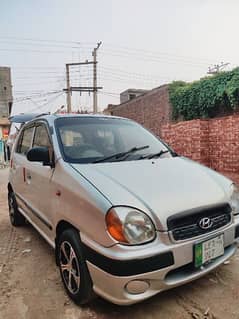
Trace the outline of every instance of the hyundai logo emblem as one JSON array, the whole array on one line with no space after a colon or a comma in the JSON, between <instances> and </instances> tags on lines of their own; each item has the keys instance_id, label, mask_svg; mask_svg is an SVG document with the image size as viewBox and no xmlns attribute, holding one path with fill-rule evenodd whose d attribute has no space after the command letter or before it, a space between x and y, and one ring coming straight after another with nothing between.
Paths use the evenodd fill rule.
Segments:
<instances>
[{"instance_id":1,"label":"hyundai logo emblem","mask_svg":"<svg viewBox=\"0 0 239 319\"><path fill-rule=\"evenodd\" d=\"M203 217L205 218L200 219L199 223L199 227L204 230L210 229L212 226L213 225L213 221L209 218L207 217Z\"/></svg>"}]
</instances>

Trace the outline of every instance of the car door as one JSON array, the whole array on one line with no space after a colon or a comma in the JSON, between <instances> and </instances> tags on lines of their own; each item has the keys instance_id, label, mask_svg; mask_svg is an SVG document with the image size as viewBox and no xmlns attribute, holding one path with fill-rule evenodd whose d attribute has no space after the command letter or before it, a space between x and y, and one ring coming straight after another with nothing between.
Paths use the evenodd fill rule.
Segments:
<instances>
[{"instance_id":1,"label":"car door","mask_svg":"<svg viewBox=\"0 0 239 319\"><path fill-rule=\"evenodd\" d=\"M27 183L28 189L28 198L31 205L32 212L34 216L34 221L38 228L46 235L48 239L52 239L52 231L53 227L52 222L53 218L52 213L53 188L52 181L52 177L55 169L49 166L45 166L40 162L29 162L30 164L27 169L26 174ZM32 147L47 147L51 156L53 156L53 149L51 140L50 135L48 129L47 123L42 121L36 123L32 145Z\"/></svg>"},{"instance_id":2,"label":"car door","mask_svg":"<svg viewBox=\"0 0 239 319\"><path fill-rule=\"evenodd\" d=\"M24 211L28 215L29 211L28 206L28 191L26 174L27 168L28 170L29 163L26 157L27 151L31 148L34 130L34 126L32 125L24 128L21 132L17 141L17 143L14 149L11 161L11 173L10 175L11 179L11 183L13 187L17 200L18 204Z\"/></svg>"}]
</instances>

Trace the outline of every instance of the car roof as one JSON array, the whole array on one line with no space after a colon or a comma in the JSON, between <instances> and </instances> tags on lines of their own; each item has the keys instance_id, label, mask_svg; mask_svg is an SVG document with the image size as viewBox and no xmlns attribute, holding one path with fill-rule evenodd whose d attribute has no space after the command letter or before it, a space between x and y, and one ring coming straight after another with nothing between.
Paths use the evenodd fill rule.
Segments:
<instances>
[{"instance_id":1,"label":"car roof","mask_svg":"<svg viewBox=\"0 0 239 319\"><path fill-rule=\"evenodd\" d=\"M43 115L46 115L46 113L43 114L39 113L24 113L15 115L9 117L9 121L12 123L20 123L22 124L32 120L33 119Z\"/></svg>"},{"instance_id":2,"label":"car roof","mask_svg":"<svg viewBox=\"0 0 239 319\"><path fill-rule=\"evenodd\" d=\"M54 120L58 118L97 118L116 119L120 119L129 120L126 118L120 117L108 115L102 114L47 114L43 115L37 116L27 123L29 124L37 120L46 120L49 124L53 124Z\"/></svg>"},{"instance_id":3,"label":"car roof","mask_svg":"<svg viewBox=\"0 0 239 319\"><path fill-rule=\"evenodd\" d=\"M105 118L123 118L121 117L116 116L101 114L91 114L87 113L89 114L55 114L52 116L59 117L68 117L66 118L71 117L92 117L96 118L94 117Z\"/></svg>"}]
</instances>

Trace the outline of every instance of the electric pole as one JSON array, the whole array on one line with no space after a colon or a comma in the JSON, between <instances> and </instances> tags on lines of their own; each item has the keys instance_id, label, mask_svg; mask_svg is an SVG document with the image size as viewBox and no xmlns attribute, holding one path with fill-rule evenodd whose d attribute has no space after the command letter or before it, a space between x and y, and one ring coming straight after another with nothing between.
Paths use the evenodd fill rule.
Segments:
<instances>
[{"instance_id":1,"label":"electric pole","mask_svg":"<svg viewBox=\"0 0 239 319\"><path fill-rule=\"evenodd\" d=\"M69 69L70 65L68 64L66 64L66 81L67 87L66 91L67 95L67 113L71 113L71 96L70 81L70 74Z\"/></svg>"},{"instance_id":2,"label":"electric pole","mask_svg":"<svg viewBox=\"0 0 239 319\"><path fill-rule=\"evenodd\" d=\"M93 63L93 89L94 87L93 94L93 113L97 113L98 109L97 100L97 90L98 92L97 85L97 51L102 43L103 42L99 42L97 45L96 49L95 47L92 53L94 65Z\"/></svg>"},{"instance_id":3,"label":"electric pole","mask_svg":"<svg viewBox=\"0 0 239 319\"><path fill-rule=\"evenodd\" d=\"M212 67L209 67L208 70L207 74L217 74L221 72L224 68L230 64L231 63L225 63L221 62L221 64L216 64Z\"/></svg>"},{"instance_id":4,"label":"electric pole","mask_svg":"<svg viewBox=\"0 0 239 319\"><path fill-rule=\"evenodd\" d=\"M97 62L93 61L88 61L88 60L84 62L74 63L67 63L66 66L66 82L67 88L62 90L66 92L67 96L67 113L71 113L72 109L71 104L71 95L73 91L76 92L86 92L95 94L100 89L102 89L102 87L97 87L97 78L93 79L94 86L76 86L78 87L71 86L70 81L70 67L73 66L92 65L93 65L93 70L95 67ZM95 100L95 95L94 94L93 107L93 113L97 113L97 95ZM96 70L94 70L94 74L96 77ZM100 45L99 43L97 49Z\"/></svg>"}]
</instances>

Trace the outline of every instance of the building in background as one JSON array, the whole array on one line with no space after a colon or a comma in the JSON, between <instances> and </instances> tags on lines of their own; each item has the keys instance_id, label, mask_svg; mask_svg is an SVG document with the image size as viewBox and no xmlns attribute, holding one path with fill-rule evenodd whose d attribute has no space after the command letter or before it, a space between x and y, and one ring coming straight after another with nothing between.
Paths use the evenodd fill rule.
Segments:
<instances>
[{"instance_id":1,"label":"building in background","mask_svg":"<svg viewBox=\"0 0 239 319\"><path fill-rule=\"evenodd\" d=\"M150 91L151 90L138 89L134 89L130 88L120 93L120 105L128 102L140 96L142 96ZM110 115L114 115L114 109L119 105L112 104L108 104L108 106L107 108L103 110L103 114Z\"/></svg>"},{"instance_id":2,"label":"building in background","mask_svg":"<svg viewBox=\"0 0 239 319\"><path fill-rule=\"evenodd\" d=\"M133 88L125 90L121 93L120 94L120 103L124 103L135 98L144 94L148 92L150 90L138 89L131 89Z\"/></svg>"},{"instance_id":3,"label":"building in background","mask_svg":"<svg viewBox=\"0 0 239 319\"><path fill-rule=\"evenodd\" d=\"M8 154L6 144L6 142L8 138L9 133L10 123L8 119L11 113L13 100L12 93L11 72L10 68L8 67L0 67L0 164L6 163L7 161Z\"/></svg>"}]
</instances>

